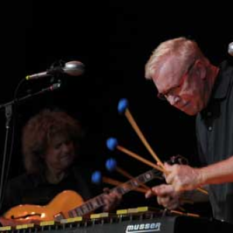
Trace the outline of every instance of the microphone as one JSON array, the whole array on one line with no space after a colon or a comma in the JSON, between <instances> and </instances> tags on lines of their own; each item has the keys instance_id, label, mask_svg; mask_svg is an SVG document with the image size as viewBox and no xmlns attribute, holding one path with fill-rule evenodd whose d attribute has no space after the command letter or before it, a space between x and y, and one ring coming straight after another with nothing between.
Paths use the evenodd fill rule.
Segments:
<instances>
[{"instance_id":1,"label":"microphone","mask_svg":"<svg viewBox=\"0 0 233 233\"><path fill-rule=\"evenodd\" d=\"M229 55L233 56L233 42L231 42L228 46L228 51Z\"/></svg>"},{"instance_id":2,"label":"microphone","mask_svg":"<svg viewBox=\"0 0 233 233\"><path fill-rule=\"evenodd\" d=\"M50 86L41 90L40 93L43 93L49 91L53 91L58 89L61 88L61 83L55 83Z\"/></svg>"},{"instance_id":3,"label":"microphone","mask_svg":"<svg viewBox=\"0 0 233 233\"><path fill-rule=\"evenodd\" d=\"M48 87L41 89L43 90L38 91L35 93L29 94L18 99L16 99L6 104L13 103L17 102L18 103L28 99L32 97L37 96L44 93L54 91L61 88L61 83L55 83L53 84ZM6 105L5 103L4 105L0 105L0 109Z\"/></svg>"},{"instance_id":4,"label":"microphone","mask_svg":"<svg viewBox=\"0 0 233 233\"><path fill-rule=\"evenodd\" d=\"M79 76L83 74L84 72L84 64L78 61L71 61L66 63L65 63L64 67L60 66L56 67L53 67L46 71L26 76L26 80L31 80L38 79L46 77L48 77L61 74L67 74L71 76Z\"/></svg>"}]
</instances>

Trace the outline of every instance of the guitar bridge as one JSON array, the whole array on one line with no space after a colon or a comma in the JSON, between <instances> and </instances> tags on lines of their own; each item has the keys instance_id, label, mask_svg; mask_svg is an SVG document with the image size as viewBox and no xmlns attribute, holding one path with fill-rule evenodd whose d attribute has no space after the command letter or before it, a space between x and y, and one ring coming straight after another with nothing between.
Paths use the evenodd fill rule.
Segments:
<instances>
[{"instance_id":1,"label":"guitar bridge","mask_svg":"<svg viewBox=\"0 0 233 233\"><path fill-rule=\"evenodd\" d=\"M58 213L55 215L54 216L54 220L57 221L62 221L60 220L64 219L64 217L62 213L60 213L62 212Z\"/></svg>"}]
</instances>

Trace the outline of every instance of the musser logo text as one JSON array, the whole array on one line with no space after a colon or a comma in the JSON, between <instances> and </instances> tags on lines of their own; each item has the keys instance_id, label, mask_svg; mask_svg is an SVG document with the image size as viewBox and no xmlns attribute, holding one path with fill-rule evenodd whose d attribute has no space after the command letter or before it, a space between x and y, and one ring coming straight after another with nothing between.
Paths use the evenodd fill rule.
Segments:
<instances>
[{"instance_id":1,"label":"musser logo text","mask_svg":"<svg viewBox=\"0 0 233 233\"><path fill-rule=\"evenodd\" d=\"M141 233L152 232L156 232L160 231L161 225L161 223L159 222L157 223L152 223L138 224L128 225L126 229L126 233Z\"/></svg>"}]
</instances>

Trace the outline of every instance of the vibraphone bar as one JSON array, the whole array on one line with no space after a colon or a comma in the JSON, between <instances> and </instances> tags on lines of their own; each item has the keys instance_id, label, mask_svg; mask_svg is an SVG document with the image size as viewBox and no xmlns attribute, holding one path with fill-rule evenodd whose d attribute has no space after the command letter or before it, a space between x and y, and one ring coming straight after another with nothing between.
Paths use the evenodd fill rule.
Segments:
<instances>
[{"instance_id":1,"label":"vibraphone bar","mask_svg":"<svg viewBox=\"0 0 233 233\"><path fill-rule=\"evenodd\" d=\"M170 213L168 214L161 210L153 211L147 207L139 207L137 208L122 210L118 210L116 214L113 215L108 213L93 214L88 218L79 217L64 219L59 222L52 221L42 222L39 225L29 224L20 225L15 227L0 227L0 233L6 233L10 232L19 233L45 233L49 232L58 233L131 233L149 233L153 232L166 233L196 233L206 231L213 233L233 233L233 225L224 222L198 217L194 215L190 216L186 214Z\"/></svg>"}]
</instances>

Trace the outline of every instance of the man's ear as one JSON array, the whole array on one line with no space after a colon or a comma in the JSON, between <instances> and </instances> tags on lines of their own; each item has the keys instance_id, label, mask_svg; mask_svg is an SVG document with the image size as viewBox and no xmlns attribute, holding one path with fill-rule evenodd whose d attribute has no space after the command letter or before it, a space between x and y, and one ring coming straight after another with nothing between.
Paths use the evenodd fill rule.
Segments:
<instances>
[{"instance_id":1,"label":"man's ear","mask_svg":"<svg viewBox=\"0 0 233 233\"><path fill-rule=\"evenodd\" d=\"M203 62L199 59L196 61L196 71L198 76L202 79L206 79L206 68Z\"/></svg>"}]
</instances>

